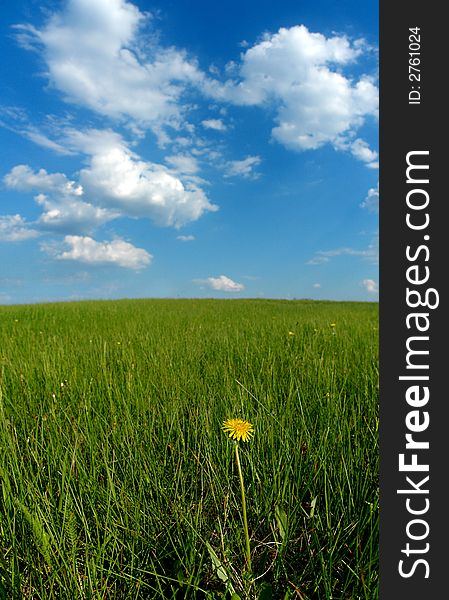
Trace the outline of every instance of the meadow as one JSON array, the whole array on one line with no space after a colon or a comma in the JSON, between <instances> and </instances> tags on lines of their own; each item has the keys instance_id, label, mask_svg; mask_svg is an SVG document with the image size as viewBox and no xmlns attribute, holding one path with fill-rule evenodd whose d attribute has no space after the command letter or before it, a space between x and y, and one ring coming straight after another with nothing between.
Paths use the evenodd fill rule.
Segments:
<instances>
[{"instance_id":1,"label":"meadow","mask_svg":"<svg viewBox=\"0 0 449 600\"><path fill-rule=\"evenodd\" d=\"M374 600L378 595L378 304L366 303L265 300L161 300L85 301L81 302L0 307L0 598L49 600L175 598L233 599ZM245 418L255 426L252 440L238 443L246 491L252 572L246 569L239 482L234 455L234 442L221 430L224 419Z\"/></svg>"}]
</instances>

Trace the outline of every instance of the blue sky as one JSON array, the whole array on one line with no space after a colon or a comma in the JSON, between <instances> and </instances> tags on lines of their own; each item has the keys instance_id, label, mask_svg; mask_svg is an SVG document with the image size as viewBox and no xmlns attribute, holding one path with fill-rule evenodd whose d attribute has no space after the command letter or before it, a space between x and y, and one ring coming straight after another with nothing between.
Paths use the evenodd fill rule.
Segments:
<instances>
[{"instance_id":1,"label":"blue sky","mask_svg":"<svg viewBox=\"0 0 449 600\"><path fill-rule=\"evenodd\" d=\"M26 0L2 5L0 64L0 304L98 298L147 297L250 297L378 300L378 7L376 2L231 0L225 3L179 0L160 2L113 0Z\"/></svg>"}]
</instances>

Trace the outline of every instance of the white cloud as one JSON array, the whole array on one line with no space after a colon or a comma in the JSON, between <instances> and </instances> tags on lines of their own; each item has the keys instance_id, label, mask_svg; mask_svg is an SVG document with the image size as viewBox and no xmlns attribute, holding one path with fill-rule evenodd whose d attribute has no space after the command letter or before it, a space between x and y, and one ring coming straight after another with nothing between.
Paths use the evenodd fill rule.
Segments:
<instances>
[{"instance_id":1,"label":"white cloud","mask_svg":"<svg viewBox=\"0 0 449 600\"><path fill-rule=\"evenodd\" d=\"M52 86L62 92L68 101L84 106L104 116L127 123L136 134L142 135L142 129L152 128L162 146L168 142L167 124L176 130L189 126L184 115L190 108L183 96L187 88L193 88L220 102L275 109L275 126L272 131L273 137L287 147L296 150L316 149L328 143L339 149L344 148L371 167L376 169L375 152L355 134L369 116L378 116L378 89L371 77L362 74L358 79L344 73L363 53L371 51L362 40L351 41L344 35L328 37L309 31L303 24L280 29L244 51L240 63L230 63L227 74L233 77L223 83L202 72L193 58L189 58L184 50L161 46L154 31L148 32L152 17L125 0L68 0L64 8L51 16L44 27L39 30L29 25L17 25L19 41L27 48L33 46L40 50L47 67L47 76ZM210 118L202 121L202 127L221 131L227 128L222 120ZM36 133L30 133L38 143L61 150L56 143Z\"/></svg>"},{"instance_id":2,"label":"white cloud","mask_svg":"<svg viewBox=\"0 0 449 600\"><path fill-rule=\"evenodd\" d=\"M204 128L219 131L226 131L227 127L221 119L207 119L202 121L202 124Z\"/></svg>"},{"instance_id":3,"label":"white cloud","mask_svg":"<svg viewBox=\"0 0 449 600\"><path fill-rule=\"evenodd\" d=\"M378 288L377 284L374 280L370 279L364 279L361 283L365 288L367 292L372 293L376 293L378 292Z\"/></svg>"},{"instance_id":4,"label":"white cloud","mask_svg":"<svg viewBox=\"0 0 449 600\"><path fill-rule=\"evenodd\" d=\"M212 289L217 291L230 292L239 292L244 289L244 285L236 282L224 275L220 275L219 277L210 277L206 279L200 279L194 280L195 283L202 284L206 285Z\"/></svg>"},{"instance_id":5,"label":"white cloud","mask_svg":"<svg viewBox=\"0 0 449 600\"><path fill-rule=\"evenodd\" d=\"M367 167L372 168L378 168L379 164L377 161L378 156L377 152L370 149L368 144L363 140L358 138L350 144L350 151L355 157L363 162L365 162Z\"/></svg>"},{"instance_id":6,"label":"white cloud","mask_svg":"<svg viewBox=\"0 0 449 600\"><path fill-rule=\"evenodd\" d=\"M369 116L378 116L378 90L372 79L364 74L357 80L343 74L343 69L354 63L364 50L364 44L359 40L352 43L344 36L326 37L322 34L310 32L303 24L289 28L282 28L275 34L265 36L263 40L250 48L242 55L242 62L238 72L239 80L229 80L222 84L216 81L203 80L203 90L217 99L243 105L274 105L276 109L275 126L272 131L273 137L285 146L295 150L316 149L328 143L339 149L344 145L359 159L371 164L375 154L363 140L352 141L356 132Z\"/></svg>"},{"instance_id":7,"label":"white cloud","mask_svg":"<svg viewBox=\"0 0 449 600\"><path fill-rule=\"evenodd\" d=\"M44 169L34 172L28 165L16 165L4 178L4 182L9 188L21 191L39 191L34 199L44 209L34 226L41 230L50 230L74 233L85 233L93 231L100 225L117 217L119 212L95 206L81 199L84 194L83 187L75 182L70 180L62 173L49 173Z\"/></svg>"},{"instance_id":8,"label":"white cloud","mask_svg":"<svg viewBox=\"0 0 449 600\"><path fill-rule=\"evenodd\" d=\"M36 128L30 125L21 131L22 135L41 147L49 149L59 154L64 155L71 155L74 153L69 150L60 144L51 139Z\"/></svg>"},{"instance_id":9,"label":"white cloud","mask_svg":"<svg viewBox=\"0 0 449 600\"><path fill-rule=\"evenodd\" d=\"M53 199L41 193L35 196L35 201L43 207L44 211L35 224L45 230L79 233L93 232L96 228L105 223L118 217L118 212L94 206L89 203L75 199Z\"/></svg>"},{"instance_id":10,"label":"white cloud","mask_svg":"<svg viewBox=\"0 0 449 600\"><path fill-rule=\"evenodd\" d=\"M28 165L17 165L3 178L8 187L22 191L40 190L41 191L56 192L65 195L80 196L84 193L82 187L71 181L63 173L56 173L50 174L44 169L34 172Z\"/></svg>"},{"instance_id":11,"label":"white cloud","mask_svg":"<svg viewBox=\"0 0 449 600\"><path fill-rule=\"evenodd\" d=\"M38 231L32 228L21 215L17 214L15 215L6 215L0 216L0 242L9 242L22 241L34 238L40 235Z\"/></svg>"},{"instance_id":12,"label":"white cloud","mask_svg":"<svg viewBox=\"0 0 449 600\"><path fill-rule=\"evenodd\" d=\"M356 256L375 264L378 260L378 241L377 238L365 249L356 249L349 247L344 247L323 251L317 251L313 258L306 262L306 264L313 265L323 264L328 262L333 258L341 256Z\"/></svg>"},{"instance_id":13,"label":"white cloud","mask_svg":"<svg viewBox=\"0 0 449 600\"><path fill-rule=\"evenodd\" d=\"M42 228L59 230L68 233L90 233L101 224L121 216L136 218L149 218L159 225L179 227L200 218L206 211L216 211L218 207L210 202L200 186L203 181L194 174L199 169L195 157L181 155L168 157L167 161L172 164L172 168L143 160L132 151L120 135L109 130L91 130L83 131L66 129L64 142L71 151L84 153L88 158L88 165L79 172L80 183L70 180L62 173L49 173L44 169L34 172L28 165L17 165L3 178L8 187L21 191L39 191L35 199L45 210L37 222Z\"/></svg>"},{"instance_id":14,"label":"white cloud","mask_svg":"<svg viewBox=\"0 0 449 600\"><path fill-rule=\"evenodd\" d=\"M321 284L319 283L314 283L313 286L313 288L317 289L321 288Z\"/></svg>"},{"instance_id":15,"label":"white cloud","mask_svg":"<svg viewBox=\"0 0 449 600\"><path fill-rule=\"evenodd\" d=\"M117 239L110 242L98 242L90 237L84 236L69 235L64 237L64 244L70 248L66 250L59 250L56 246L48 244L42 244L42 249L53 255L57 260L71 260L93 265L104 265L111 264L130 269L137 270L141 269L149 265L153 257L145 250L134 246L128 242L121 239Z\"/></svg>"},{"instance_id":16,"label":"white cloud","mask_svg":"<svg viewBox=\"0 0 449 600\"><path fill-rule=\"evenodd\" d=\"M165 157L165 161L178 173L183 174L194 174L198 172L199 168L197 160L193 157L189 155L182 154Z\"/></svg>"},{"instance_id":17,"label":"white cloud","mask_svg":"<svg viewBox=\"0 0 449 600\"><path fill-rule=\"evenodd\" d=\"M179 227L200 218L206 211L217 211L217 206L210 203L204 192L195 182L192 177L184 177L184 184L176 173L171 171L165 166L143 160L131 150L121 136L111 131L90 130L82 132L71 130L68 134L71 144L89 156L89 165L80 171L80 179L84 189L93 204L109 209L118 210L121 214L132 217L149 217L158 225ZM191 169L195 167L194 159L187 160L191 157L182 157L186 159L182 165Z\"/></svg>"},{"instance_id":18,"label":"white cloud","mask_svg":"<svg viewBox=\"0 0 449 600\"><path fill-rule=\"evenodd\" d=\"M322 255L318 252L315 256L306 262L306 264L311 265L316 265L325 263L329 262L329 257L325 256Z\"/></svg>"},{"instance_id":19,"label":"white cloud","mask_svg":"<svg viewBox=\"0 0 449 600\"><path fill-rule=\"evenodd\" d=\"M175 239L177 239L184 242L193 241L195 240L195 237L192 235L180 235Z\"/></svg>"},{"instance_id":20,"label":"white cloud","mask_svg":"<svg viewBox=\"0 0 449 600\"><path fill-rule=\"evenodd\" d=\"M251 177L256 178L259 174L254 173L253 169L258 166L261 162L261 158L258 156L249 156L242 160L229 161L226 165L226 170L225 177L233 177L237 176L246 177Z\"/></svg>"},{"instance_id":21,"label":"white cloud","mask_svg":"<svg viewBox=\"0 0 449 600\"><path fill-rule=\"evenodd\" d=\"M154 31L147 31L153 17L125 0L68 0L63 9L52 15L40 31L27 24L17 26L19 40L27 49L34 45L41 53L47 67L47 76L52 86L62 92L66 100L91 109L99 114L127 124L136 135L142 136L145 129L152 128L162 146L170 141L166 129L169 125L178 132L182 128L192 132L192 124L187 123L185 115L192 107L183 95L190 88L223 103L264 107L275 112L275 126L272 131L273 138L288 148L296 150L316 149L326 144L348 151L372 168L377 168L376 154L365 141L355 135L368 116L378 116L378 89L373 79L365 74L356 79L344 71L352 66L363 53L371 51L362 40L351 41L344 35L328 37L311 32L303 24L282 29L243 51L240 63L229 63L226 71L229 78L223 83L200 70L196 60L188 57L185 50L161 46ZM29 132L36 142L60 152L64 147L36 132ZM227 127L222 119L211 118L201 121L203 127L223 132Z\"/></svg>"},{"instance_id":22,"label":"white cloud","mask_svg":"<svg viewBox=\"0 0 449 600\"><path fill-rule=\"evenodd\" d=\"M47 136L39 127L33 124L29 123L29 117L25 110L14 107L0 105L0 126L22 136L40 146L62 155L70 155L74 153ZM53 130L53 126L54 117L47 115L48 122L44 128Z\"/></svg>"},{"instance_id":23,"label":"white cloud","mask_svg":"<svg viewBox=\"0 0 449 600\"><path fill-rule=\"evenodd\" d=\"M377 213L379 209L379 187L377 184L377 188L369 188L367 195L363 201L360 206L367 209L368 211Z\"/></svg>"},{"instance_id":24,"label":"white cloud","mask_svg":"<svg viewBox=\"0 0 449 600\"><path fill-rule=\"evenodd\" d=\"M63 93L67 101L87 107L102 115L144 126L179 125L182 111L179 100L187 84L200 82L202 76L194 61L188 59L185 52L170 47L164 48L159 46L154 35L143 36L141 30L152 19L149 14L140 12L136 6L125 0L69 0L61 11L53 14L44 27L39 30L29 25L16 26L19 41L25 48L36 47L41 51L47 66L47 75L51 85Z\"/></svg>"}]
</instances>

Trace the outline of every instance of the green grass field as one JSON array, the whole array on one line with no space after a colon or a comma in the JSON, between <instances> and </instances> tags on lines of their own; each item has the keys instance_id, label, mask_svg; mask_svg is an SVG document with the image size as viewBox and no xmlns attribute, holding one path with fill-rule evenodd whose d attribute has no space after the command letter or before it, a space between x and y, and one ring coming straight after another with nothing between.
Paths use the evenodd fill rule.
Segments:
<instances>
[{"instance_id":1,"label":"green grass field","mask_svg":"<svg viewBox=\"0 0 449 600\"><path fill-rule=\"evenodd\" d=\"M376 599L378 595L378 304L267 300L125 300L0 307L0 599L62 599L217 598L332 599ZM246 573L239 481L234 458L234 444L221 429L224 419L245 418L255 425L254 439L239 445L245 480L253 575Z\"/></svg>"}]
</instances>

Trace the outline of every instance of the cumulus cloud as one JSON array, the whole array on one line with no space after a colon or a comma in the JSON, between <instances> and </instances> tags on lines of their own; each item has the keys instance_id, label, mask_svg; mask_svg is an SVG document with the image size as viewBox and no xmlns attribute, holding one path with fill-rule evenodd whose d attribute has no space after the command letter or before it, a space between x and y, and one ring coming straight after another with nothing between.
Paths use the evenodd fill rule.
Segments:
<instances>
[{"instance_id":1,"label":"cumulus cloud","mask_svg":"<svg viewBox=\"0 0 449 600\"><path fill-rule=\"evenodd\" d=\"M9 173L5 175L4 180L5 184L9 187L21 191L29 191L37 189L43 191L56 192L65 195L81 196L83 193L83 189L73 181L68 180L65 174L59 173L50 174L44 169L35 172L27 165L16 165Z\"/></svg>"},{"instance_id":2,"label":"cumulus cloud","mask_svg":"<svg viewBox=\"0 0 449 600\"><path fill-rule=\"evenodd\" d=\"M189 107L182 97L189 87L223 103L275 108L275 125L272 131L273 138L287 147L296 150L316 149L326 144L352 152L355 157L374 169L377 155L356 133L368 117L378 115L378 89L372 77L363 74L356 79L346 72L368 48L361 40L350 41L345 35L326 36L308 30L303 24L281 29L276 33L264 35L263 40L243 51L240 62L234 62L226 72L234 77L221 81L205 74L183 49L161 46L155 34L142 36L143 28L151 23L152 17L126 0L69 0L64 8L51 16L44 27L37 29L29 25L16 25L20 44L28 48L39 47L47 67L47 76L53 87L62 92L67 100L86 107L104 116L126 122L136 129L151 127L163 144L169 141L164 126L169 125L177 129L186 125L185 114ZM221 119L212 118L201 121L203 128L224 132L226 126ZM52 141L40 139L44 145Z\"/></svg>"},{"instance_id":3,"label":"cumulus cloud","mask_svg":"<svg viewBox=\"0 0 449 600\"><path fill-rule=\"evenodd\" d=\"M236 282L224 275L221 275L217 277L211 277L204 279L198 279L193 281L196 283L205 285L216 291L231 292L239 292L244 289L244 285Z\"/></svg>"},{"instance_id":4,"label":"cumulus cloud","mask_svg":"<svg viewBox=\"0 0 449 600\"><path fill-rule=\"evenodd\" d=\"M377 184L377 188L369 188L367 195L363 201L360 206L367 209L368 211L377 213L379 210L379 187Z\"/></svg>"},{"instance_id":5,"label":"cumulus cloud","mask_svg":"<svg viewBox=\"0 0 449 600\"><path fill-rule=\"evenodd\" d=\"M371 77L364 75L357 80L343 73L344 69L351 66L364 51L364 43L359 40L351 43L345 35L326 38L323 34L310 32L303 24L289 28L282 28L275 34L265 36L263 40L245 51L238 69L238 78L221 83L217 81L203 80L204 91L217 99L243 105L274 106L276 111L275 126L272 131L273 138L292 150L318 149L325 144L331 144L337 149L345 148L353 153L355 157L372 165L377 154L361 139L354 140L357 131L369 116L376 117L378 112L378 90Z\"/></svg>"},{"instance_id":6,"label":"cumulus cloud","mask_svg":"<svg viewBox=\"0 0 449 600\"><path fill-rule=\"evenodd\" d=\"M258 166L261 162L261 158L258 156L249 156L242 160L227 161L226 168L225 177L236 177L255 178L259 175L254 172L254 168Z\"/></svg>"},{"instance_id":7,"label":"cumulus cloud","mask_svg":"<svg viewBox=\"0 0 449 600\"><path fill-rule=\"evenodd\" d=\"M121 239L117 239L110 242L98 242L91 237L85 236L67 235L64 239L64 244L68 249L58 249L56 245L42 244L42 249L53 255L57 260L71 260L93 265L105 265L110 264L135 270L139 270L149 265L153 257L146 250L133 246L132 244Z\"/></svg>"},{"instance_id":8,"label":"cumulus cloud","mask_svg":"<svg viewBox=\"0 0 449 600\"><path fill-rule=\"evenodd\" d=\"M194 60L189 60L185 52L170 47L164 48L159 46L154 35L142 39L141 28L149 24L152 15L142 12L133 4L124 0L68 0L63 9L53 14L41 30L28 25L16 25L19 43L26 48L36 47L41 51L47 67L47 76L52 86L62 92L67 101L87 107L101 115L143 126L160 126L162 122L178 126L182 111L179 100L187 84L198 82L202 77Z\"/></svg>"},{"instance_id":9,"label":"cumulus cloud","mask_svg":"<svg viewBox=\"0 0 449 600\"><path fill-rule=\"evenodd\" d=\"M118 212L94 206L90 203L74 199L55 199L47 196L41 193L35 196L35 201L45 209L36 222L36 225L45 230L65 232L69 231L78 233L93 232L96 228L105 223L118 217Z\"/></svg>"},{"instance_id":10,"label":"cumulus cloud","mask_svg":"<svg viewBox=\"0 0 449 600\"><path fill-rule=\"evenodd\" d=\"M177 239L184 242L193 241L195 240L195 237L192 235L180 235L175 239Z\"/></svg>"},{"instance_id":11,"label":"cumulus cloud","mask_svg":"<svg viewBox=\"0 0 449 600\"><path fill-rule=\"evenodd\" d=\"M217 210L217 206L211 203L199 185L203 181L193 175L198 169L195 158L185 155L168 157L168 162L172 164L171 169L163 165L142 160L129 146L120 135L109 130L80 130L66 129L64 142L71 151L86 154L88 165L79 172L80 183L70 180L64 173L49 173L44 169L35 172L28 165L16 165L4 178L5 185L19 191L38 191L35 199L45 210L37 222L41 227L74 233L90 233L101 224L121 216L136 218L151 218L157 225L179 227L200 218L205 212Z\"/></svg>"},{"instance_id":12,"label":"cumulus cloud","mask_svg":"<svg viewBox=\"0 0 449 600\"><path fill-rule=\"evenodd\" d=\"M21 215L17 214L15 215L8 215L0 216L0 242L19 242L39 236L39 231L33 228Z\"/></svg>"},{"instance_id":13,"label":"cumulus cloud","mask_svg":"<svg viewBox=\"0 0 449 600\"><path fill-rule=\"evenodd\" d=\"M227 127L221 119L206 119L201 122L204 128L209 129L211 129L217 131L226 131Z\"/></svg>"},{"instance_id":14,"label":"cumulus cloud","mask_svg":"<svg viewBox=\"0 0 449 600\"><path fill-rule=\"evenodd\" d=\"M9 188L21 191L39 191L34 199L44 210L35 223L35 227L41 230L80 233L93 231L97 227L119 216L118 212L95 206L83 200L84 191L82 186L74 181L68 179L64 173L48 173L44 168L34 172L28 165L16 165L4 178L4 182Z\"/></svg>"},{"instance_id":15,"label":"cumulus cloud","mask_svg":"<svg viewBox=\"0 0 449 600\"><path fill-rule=\"evenodd\" d=\"M207 75L184 50L160 45L156 33L148 30L153 18L126 0L68 0L63 9L53 14L40 30L28 25L16 25L19 42L26 48L39 48L46 65L48 79L53 87L61 92L67 101L86 107L101 115L129 125L132 131L141 136L144 129L151 128L163 146L170 141L166 128L193 130L185 116L191 108L185 93L192 90L222 103L244 106L259 106L274 112L273 138L288 148L299 151L319 148L326 144L348 151L371 168L377 168L377 153L356 134L367 118L378 116L378 89L373 78L365 74L354 78L350 70L361 55L369 50L362 40L351 41L344 35L325 36L308 30L303 24L281 29L276 33L265 35L261 41L245 49L239 62L231 63L222 82L213 68ZM225 132L226 126L222 119L211 118L200 121L203 128ZM61 152L63 147L36 132L29 132L37 142Z\"/></svg>"},{"instance_id":16,"label":"cumulus cloud","mask_svg":"<svg viewBox=\"0 0 449 600\"><path fill-rule=\"evenodd\" d=\"M205 212L217 210L217 206L210 203L203 190L190 178L184 178L184 184L178 176L163 165L143 160L131 150L121 136L111 131L90 130L82 132L72 130L68 133L71 143L89 156L89 165L80 171L80 181L92 202L105 208L118 210L124 215L132 217L149 217L158 225L179 227L200 218ZM189 167L193 168L194 164L192 160Z\"/></svg>"},{"instance_id":17,"label":"cumulus cloud","mask_svg":"<svg viewBox=\"0 0 449 600\"><path fill-rule=\"evenodd\" d=\"M367 292L372 293L376 293L378 292L378 288L377 284L374 280L370 279L364 279L362 282L363 287L365 288Z\"/></svg>"}]
</instances>

